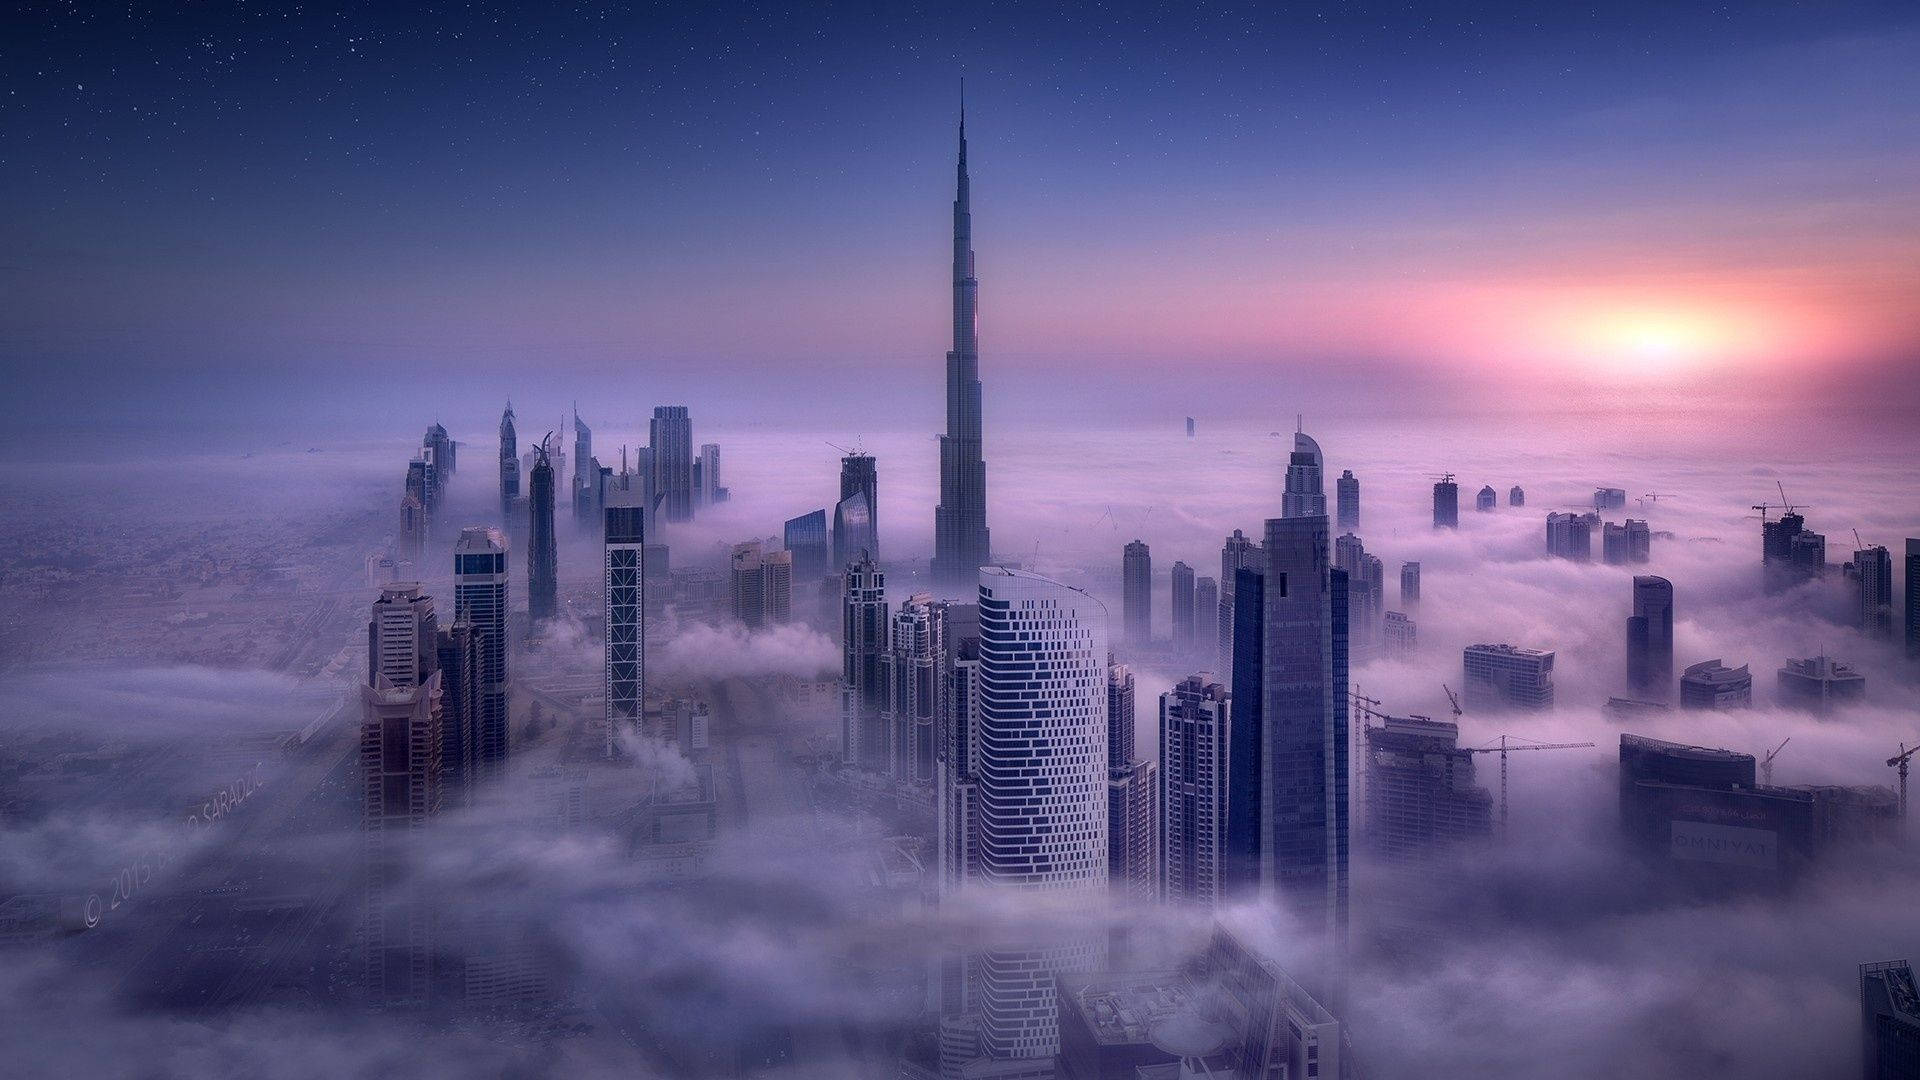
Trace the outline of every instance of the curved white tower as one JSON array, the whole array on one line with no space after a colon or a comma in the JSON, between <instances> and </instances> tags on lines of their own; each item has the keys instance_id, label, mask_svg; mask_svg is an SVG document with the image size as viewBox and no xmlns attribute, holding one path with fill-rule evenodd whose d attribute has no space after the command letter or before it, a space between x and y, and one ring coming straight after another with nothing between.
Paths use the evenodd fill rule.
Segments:
<instances>
[{"instance_id":1,"label":"curved white tower","mask_svg":"<svg viewBox=\"0 0 1920 1080\"><path fill-rule=\"evenodd\" d=\"M1107 631L1105 607L1084 592L1029 572L990 566L979 569L981 867L987 884L1051 891L1105 892L1107 885ZM1060 970L1093 970L1101 940L1097 933L1082 938L1037 942L1032 950L989 952L982 957L983 1048L994 1057L1038 1057L1058 1052L1053 977Z\"/></svg>"}]
</instances>

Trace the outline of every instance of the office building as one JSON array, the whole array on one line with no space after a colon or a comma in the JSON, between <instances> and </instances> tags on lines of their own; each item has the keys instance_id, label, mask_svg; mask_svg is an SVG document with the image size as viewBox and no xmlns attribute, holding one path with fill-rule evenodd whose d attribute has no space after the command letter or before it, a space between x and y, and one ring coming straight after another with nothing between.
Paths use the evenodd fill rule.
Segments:
<instances>
[{"instance_id":1,"label":"office building","mask_svg":"<svg viewBox=\"0 0 1920 1080\"><path fill-rule=\"evenodd\" d=\"M1743 664L1738 669L1726 667L1719 658L1690 665L1680 679L1681 706L1692 709L1724 709L1749 707L1752 703L1752 679L1748 666Z\"/></svg>"},{"instance_id":2,"label":"office building","mask_svg":"<svg viewBox=\"0 0 1920 1080\"><path fill-rule=\"evenodd\" d=\"M889 774L898 782L914 784L934 784L936 760L936 740L947 698L947 605L922 592L903 602L891 617L891 645L882 656L885 685L881 721L887 736L886 754ZM855 587L867 604L873 601L871 588ZM854 676L862 676L863 655L854 662ZM881 600L880 613L885 614L885 601Z\"/></svg>"},{"instance_id":3,"label":"office building","mask_svg":"<svg viewBox=\"0 0 1920 1080\"><path fill-rule=\"evenodd\" d=\"M508 635L508 541L498 528L470 527L464 528L454 548L456 621L469 623L480 637L481 659L474 755L476 780L497 776L503 770L509 752Z\"/></svg>"},{"instance_id":4,"label":"office building","mask_svg":"<svg viewBox=\"0 0 1920 1080\"><path fill-rule=\"evenodd\" d=\"M1904 586L1905 592L1904 635L1907 656L1911 659L1920 659L1920 539L1907 538L1905 549L1905 569Z\"/></svg>"},{"instance_id":5,"label":"office building","mask_svg":"<svg viewBox=\"0 0 1920 1080\"><path fill-rule=\"evenodd\" d=\"M1282 517L1325 517L1327 512L1323 486L1323 456L1316 441L1302 432L1296 432L1293 450L1289 458L1282 501Z\"/></svg>"},{"instance_id":6,"label":"office building","mask_svg":"<svg viewBox=\"0 0 1920 1080\"><path fill-rule=\"evenodd\" d=\"M1897 960L1860 965L1863 1052L1862 1059L1864 1080L1920 1080L1920 993L1908 960Z\"/></svg>"},{"instance_id":7,"label":"office building","mask_svg":"<svg viewBox=\"0 0 1920 1080\"><path fill-rule=\"evenodd\" d=\"M1230 701L1226 688L1193 674L1160 697L1160 800L1159 843L1162 854L1161 895L1169 903L1217 907L1225 896L1224 870Z\"/></svg>"},{"instance_id":8,"label":"office building","mask_svg":"<svg viewBox=\"0 0 1920 1080\"><path fill-rule=\"evenodd\" d=\"M1123 548L1123 618L1127 640L1134 645L1145 645L1151 642L1152 608L1152 578L1150 550L1147 544L1136 539Z\"/></svg>"},{"instance_id":9,"label":"office building","mask_svg":"<svg viewBox=\"0 0 1920 1080\"><path fill-rule=\"evenodd\" d=\"M1547 555L1577 561L1590 561L1592 557L1592 533L1600 524L1597 515L1550 512L1546 518L1545 547Z\"/></svg>"},{"instance_id":10,"label":"office building","mask_svg":"<svg viewBox=\"0 0 1920 1080\"><path fill-rule=\"evenodd\" d=\"M1239 570L1247 567L1264 568L1264 555L1259 544L1237 529L1224 540L1221 559L1221 593L1218 612L1218 668L1231 682L1234 648L1234 614L1236 582Z\"/></svg>"},{"instance_id":11,"label":"office building","mask_svg":"<svg viewBox=\"0 0 1920 1080\"><path fill-rule=\"evenodd\" d=\"M729 597L732 616L751 629L783 624L791 621L793 569L792 553L785 551L766 551L760 541L750 541L734 545L730 558Z\"/></svg>"},{"instance_id":12,"label":"office building","mask_svg":"<svg viewBox=\"0 0 1920 1080\"><path fill-rule=\"evenodd\" d=\"M1520 485L1515 485L1509 489L1509 507L1524 507L1526 498L1524 490Z\"/></svg>"},{"instance_id":13,"label":"office building","mask_svg":"<svg viewBox=\"0 0 1920 1080\"><path fill-rule=\"evenodd\" d=\"M1107 635L1105 610L1087 594L1026 571L988 566L979 570L980 682L980 855L983 882L991 886L1089 893L1107 889ZM997 948L981 955L981 1047L995 1058L1046 1057L1059 1051L1053 977L1059 972L1097 969L1102 953L1102 936L1092 931L1083 937L1059 937L1027 949Z\"/></svg>"},{"instance_id":14,"label":"office building","mask_svg":"<svg viewBox=\"0 0 1920 1080\"><path fill-rule=\"evenodd\" d=\"M1400 570L1400 606L1410 613L1418 607L1421 596L1421 564L1416 561L1402 563Z\"/></svg>"},{"instance_id":15,"label":"office building","mask_svg":"<svg viewBox=\"0 0 1920 1080\"><path fill-rule=\"evenodd\" d=\"M1603 487L1595 490L1592 501L1592 505L1595 511L1624 507L1626 502L1626 493L1623 488Z\"/></svg>"},{"instance_id":16,"label":"office building","mask_svg":"<svg viewBox=\"0 0 1920 1080\"><path fill-rule=\"evenodd\" d=\"M1894 627L1893 586L1893 564L1891 554L1885 546L1871 546L1856 551L1853 558L1854 574L1858 607L1858 624L1865 636L1877 639L1891 639Z\"/></svg>"},{"instance_id":17,"label":"office building","mask_svg":"<svg viewBox=\"0 0 1920 1080\"><path fill-rule=\"evenodd\" d=\"M696 483L695 497L699 505L708 506L724 502L728 496L728 492L722 481L721 464L721 447L714 443L700 445L699 454L694 463Z\"/></svg>"},{"instance_id":18,"label":"office building","mask_svg":"<svg viewBox=\"0 0 1920 1080\"><path fill-rule=\"evenodd\" d=\"M1157 763L1138 758L1135 735L1136 705L1135 677L1126 666L1109 664L1107 684L1108 700L1108 882L1118 897L1139 902L1152 902L1158 898L1160 865L1158 837L1159 771Z\"/></svg>"},{"instance_id":19,"label":"office building","mask_svg":"<svg viewBox=\"0 0 1920 1080\"><path fill-rule=\"evenodd\" d=\"M535 463L530 471L528 487L529 525L528 569L530 618L535 627L557 615L557 545L555 531L555 471L549 456L547 439L536 448Z\"/></svg>"},{"instance_id":20,"label":"office building","mask_svg":"<svg viewBox=\"0 0 1920 1080\"><path fill-rule=\"evenodd\" d=\"M1800 708L1823 714L1837 707L1857 702L1865 697L1866 677L1851 665L1824 655L1806 658L1790 658L1778 671L1779 702L1784 706Z\"/></svg>"},{"instance_id":21,"label":"office building","mask_svg":"<svg viewBox=\"0 0 1920 1080\"><path fill-rule=\"evenodd\" d=\"M1193 569L1182 561L1176 561L1171 572L1171 586L1170 593L1172 632L1175 645L1181 648L1191 648L1196 640L1195 589L1195 575Z\"/></svg>"},{"instance_id":22,"label":"office building","mask_svg":"<svg viewBox=\"0 0 1920 1080\"><path fill-rule=\"evenodd\" d=\"M888 690L888 614L884 574L871 559L864 559L843 571L842 610L842 761L881 774L889 771L889 734L886 721Z\"/></svg>"},{"instance_id":23,"label":"office building","mask_svg":"<svg viewBox=\"0 0 1920 1080\"><path fill-rule=\"evenodd\" d=\"M441 811L442 692L436 647L437 626L431 601L415 582L384 587L374 605L368 629L368 683L363 687L359 759L363 794L361 824L367 879L365 903L366 983L372 1002L384 1006L425 1005L430 997L434 954L432 905L410 885L404 867L409 841Z\"/></svg>"},{"instance_id":24,"label":"office building","mask_svg":"<svg viewBox=\"0 0 1920 1080\"><path fill-rule=\"evenodd\" d=\"M1058 1080L1223 1080L1341 1079L1351 1074L1343 1066L1344 1040L1339 1021L1300 984L1274 963L1217 925L1207 946L1179 967L1164 970L1063 973L1057 986L1059 1049Z\"/></svg>"},{"instance_id":25,"label":"office building","mask_svg":"<svg viewBox=\"0 0 1920 1080\"><path fill-rule=\"evenodd\" d=\"M1266 521L1262 682L1261 855L1263 893L1285 905L1310 932L1323 933L1330 964L1327 986L1336 983L1347 941L1349 879L1347 574L1331 565L1327 519L1323 515Z\"/></svg>"},{"instance_id":26,"label":"office building","mask_svg":"<svg viewBox=\"0 0 1920 1080\"><path fill-rule=\"evenodd\" d=\"M418 495L409 489L403 496L400 509L400 524L396 540L396 552L400 560L413 565L419 565L424 556L429 530L426 512Z\"/></svg>"},{"instance_id":27,"label":"office building","mask_svg":"<svg viewBox=\"0 0 1920 1080\"><path fill-rule=\"evenodd\" d=\"M1349 627L1355 647L1367 648L1375 644L1379 635L1380 615L1384 608L1383 591L1383 567L1379 559L1366 553L1360 538L1349 533L1339 537L1334 543L1334 565L1347 574L1349 585Z\"/></svg>"},{"instance_id":28,"label":"office building","mask_svg":"<svg viewBox=\"0 0 1920 1080\"><path fill-rule=\"evenodd\" d=\"M938 586L955 591L972 588L981 567L991 562L989 528L987 522L986 470L982 447L982 408L978 342L977 282L974 275L967 148L963 115L960 126L956 189L953 205L952 327L953 345L946 358L946 433L940 437L940 502L936 509L935 542L932 576Z\"/></svg>"},{"instance_id":29,"label":"office building","mask_svg":"<svg viewBox=\"0 0 1920 1080\"><path fill-rule=\"evenodd\" d=\"M1237 572L1231 651L1231 702L1227 773L1228 794L1223 863L1224 892L1235 898L1257 895L1262 885L1263 782L1265 727L1263 722L1265 634L1265 565L1242 566Z\"/></svg>"},{"instance_id":30,"label":"office building","mask_svg":"<svg viewBox=\"0 0 1920 1080\"><path fill-rule=\"evenodd\" d=\"M500 491L503 520L511 521L520 493L520 470L514 412L509 401L499 424L499 469Z\"/></svg>"},{"instance_id":31,"label":"office building","mask_svg":"<svg viewBox=\"0 0 1920 1080\"><path fill-rule=\"evenodd\" d=\"M784 525L783 540L785 549L792 556L793 572L797 579L806 582L816 581L828 572L831 557L827 524L827 512L822 509L787 520Z\"/></svg>"},{"instance_id":32,"label":"office building","mask_svg":"<svg viewBox=\"0 0 1920 1080\"><path fill-rule=\"evenodd\" d=\"M1497 493L1490 485L1486 485L1476 494L1476 512L1490 512L1497 508Z\"/></svg>"},{"instance_id":33,"label":"office building","mask_svg":"<svg viewBox=\"0 0 1920 1080\"><path fill-rule=\"evenodd\" d=\"M617 500L615 504L603 508L603 609L605 645L606 753L610 758L618 752L621 736L638 732L645 698L645 655L649 581L645 572L646 516L642 507Z\"/></svg>"},{"instance_id":34,"label":"office building","mask_svg":"<svg viewBox=\"0 0 1920 1080\"><path fill-rule=\"evenodd\" d=\"M1602 541L1603 561L1609 565L1625 565L1633 563L1644 563L1650 561L1650 529L1645 521L1628 519L1622 524L1608 522L1602 525Z\"/></svg>"},{"instance_id":35,"label":"office building","mask_svg":"<svg viewBox=\"0 0 1920 1080\"><path fill-rule=\"evenodd\" d=\"M650 421L648 470L652 478L653 493L668 522L690 521L693 514L693 448L690 416L686 406L656 406Z\"/></svg>"},{"instance_id":36,"label":"office building","mask_svg":"<svg viewBox=\"0 0 1920 1080\"><path fill-rule=\"evenodd\" d=\"M1763 581L1769 591L1781 591L1823 575L1826 567L1824 536L1805 529L1803 516L1795 512L1787 512L1777 519L1763 522Z\"/></svg>"},{"instance_id":37,"label":"office building","mask_svg":"<svg viewBox=\"0 0 1920 1080\"><path fill-rule=\"evenodd\" d=\"M979 678L980 664L977 604L948 604L948 703L941 716L936 742L936 818L938 861L937 894L944 898L966 884L980 880L979 841ZM942 1016L971 1011L971 1006L961 1001L965 996L964 979L955 971L956 985L942 989Z\"/></svg>"},{"instance_id":38,"label":"office building","mask_svg":"<svg viewBox=\"0 0 1920 1080\"><path fill-rule=\"evenodd\" d=\"M1382 641L1388 656L1403 657L1411 655L1417 648L1417 622L1403 612L1387 611L1383 615L1382 628Z\"/></svg>"},{"instance_id":39,"label":"office building","mask_svg":"<svg viewBox=\"0 0 1920 1080\"><path fill-rule=\"evenodd\" d=\"M1476 783L1474 753L1458 745L1458 725L1422 717L1382 716L1382 724L1364 728L1366 801L1364 838L1369 854L1384 867L1385 877L1373 903L1375 922L1391 938L1440 937L1454 913L1447 910L1448 896L1457 895L1463 884L1461 848L1486 842L1492 835L1493 799L1489 791Z\"/></svg>"},{"instance_id":40,"label":"office building","mask_svg":"<svg viewBox=\"0 0 1920 1080\"><path fill-rule=\"evenodd\" d=\"M1464 700L1470 710L1496 711L1508 709L1539 710L1551 708L1554 702L1553 669L1555 656L1553 652L1501 644L1477 644L1466 647L1463 656Z\"/></svg>"},{"instance_id":41,"label":"office building","mask_svg":"<svg viewBox=\"0 0 1920 1080\"><path fill-rule=\"evenodd\" d=\"M1336 528L1356 533L1360 526L1360 488L1359 481L1350 470L1344 470L1336 482Z\"/></svg>"},{"instance_id":42,"label":"office building","mask_svg":"<svg viewBox=\"0 0 1920 1080\"><path fill-rule=\"evenodd\" d=\"M1633 613L1626 622L1627 659L1626 664L1628 686L1645 700L1665 702L1670 699L1673 676L1673 586L1666 578L1641 574L1633 579L1632 588Z\"/></svg>"},{"instance_id":43,"label":"office building","mask_svg":"<svg viewBox=\"0 0 1920 1080\"><path fill-rule=\"evenodd\" d=\"M1193 606L1195 629L1191 646L1195 650L1201 649L1203 640L1215 630L1211 624L1217 622L1220 600L1220 592L1217 580L1210 576L1201 576L1196 580Z\"/></svg>"},{"instance_id":44,"label":"office building","mask_svg":"<svg viewBox=\"0 0 1920 1080\"><path fill-rule=\"evenodd\" d=\"M473 787L481 702L480 694L484 651L482 645L483 637L470 623L458 621L439 629L435 637L435 648L442 687L441 758L443 805L449 807L469 805Z\"/></svg>"},{"instance_id":45,"label":"office building","mask_svg":"<svg viewBox=\"0 0 1920 1080\"><path fill-rule=\"evenodd\" d=\"M1449 528L1458 528L1458 487L1451 473L1447 474L1433 485L1433 525L1434 529Z\"/></svg>"},{"instance_id":46,"label":"office building","mask_svg":"<svg viewBox=\"0 0 1920 1080\"><path fill-rule=\"evenodd\" d=\"M443 488L456 471L456 442L450 438L446 428L437 421L426 429L422 444L425 449L432 451L431 457L439 486Z\"/></svg>"},{"instance_id":47,"label":"office building","mask_svg":"<svg viewBox=\"0 0 1920 1080\"><path fill-rule=\"evenodd\" d=\"M594 494L599 484L599 466L592 453L592 440L591 429L580 417L576 404L572 417L574 437L573 472L569 490L572 512L577 523L589 527L598 521L598 508L595 504Z\"/></svg>"},{"instance_id":48,"label":"office building","mask_svg":"<svg viewBox=\"0 0 1920 1080\"><path fill-rule=\"evenodd\" d=\"M836 569L843 569L860 558L860 552L865 551L876 562L881 561L877 525L877 466L873 456L862 453L850 453L841 458L840 499L835 507L833 531L833 557Z\"/></svg>"}]
</instances>

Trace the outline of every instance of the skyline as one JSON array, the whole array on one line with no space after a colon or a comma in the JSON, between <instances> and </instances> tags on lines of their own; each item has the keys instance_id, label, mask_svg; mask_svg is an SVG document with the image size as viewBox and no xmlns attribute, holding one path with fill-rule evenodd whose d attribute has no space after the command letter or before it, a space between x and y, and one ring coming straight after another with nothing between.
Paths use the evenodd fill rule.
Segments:
<instances>
[{"instance_id":1,"label":"skyline","mask_svg":"<svg viewBox=\"0 0 1920 1080\"><path fill-rule=\"evenodd\" d=\"M802 363L836 385L792 404L832 424L835 397L922 396L918 359L940 348L940 282L922 255L939 228L960 77L969 75L979 228L988 248L989 376L1002 416L1096 361L1113 376L1081 408L1137 416L1177 377L1281 387L1310 408L1362 395L1384 409L1420 402L1465 407L1495 386L1541 405L1578 392L1674 397L1705 385L1726 396L1783 401L1810 375L1883 409L1911 409L1910 378L1869 389L1920 364L1917 180L1920 18L1894 4L1800 12L1782 4L1718 19L1695 12L1499 17L1216 13L1187 19L1123 10L1087 22L1017 11L983 31L912 13L852 33L854 14L833 9L748 21L689 11L640 29L603 13L518 22L516 39L489 25L364 11L271 20L214 9L196 26L164 34L103 14L34 20L0 101L13 164L9 307L0 346L31 415L85 392L101 418L155 428L154 403L193 423L296 394L330 418L345 414L338 382L377 374L405 393L457 369L476 374L497 406L527 362L582 385L638 369L690 404L711 377Z\"/></svg>"}]
</instances>

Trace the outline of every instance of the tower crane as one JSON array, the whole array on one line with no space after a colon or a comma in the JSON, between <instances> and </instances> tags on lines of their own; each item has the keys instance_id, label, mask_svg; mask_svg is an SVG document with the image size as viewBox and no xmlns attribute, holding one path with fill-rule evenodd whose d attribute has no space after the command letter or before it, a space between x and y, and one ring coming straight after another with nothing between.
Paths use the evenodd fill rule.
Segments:
<instances>
[{"instance_id":1,"label":"tower crane","mask_svg":"<svg viewBox=\"0 0 1920 1080\"><path fill-rule=\"evenodd\" d=\"M1458 696L1451 689L1447 684L1443 683L1443 689L1449 698L1452 714L1457 721L1461 717L1463 713Z\"/></svg>"},{"instance_id":2,"label":"tower crane","mask_svg":"<svg viewBox=\"0 0 1920 1080\"><path fill-rule=\"evenodd\" d=\"M1903 827L1907 817L1909 762L1920 750L1920 744L1910 748L1902 742L1899 754L1886 760L1886 764L1897 769L1899 786L1898 790L1899 810Z\"/></svg>"},{"instance_id":3,"label":"tower crane","mask_svg":"<svg viewBox=\"0 0 1920 1080\"><path fill-rule=\"evenodd\" d=\"M1760 504L1754 504L1751 508L1760 512L1760 518L1764 524L1767 520L1768 510L1777 508L1789 515L1803 509L1810 509L1811 506L1803 504L1793 504L1787 499L1783 483L1777 480L1776 485L1779 491L1781 502L1776 504L1764 502Z\"/></svg>"},{"instance_id":4,"label":"tower crane","mask_svg":"<svg viewBox=\"0 0 1920 1080\"><path fill-rule=\"evenodd\" d=\"M1508 818L1508 751L1560 750L1594 747L1593 742L1563 743L1543 743L1530 740L1518 741L1522 737L1501 734L1497 745L1467 749L1469 753L1498 753L1500 757L1500 779L1499 828L1502 834L1506 833Z\"/></svg>"},{"instance_id":5,"label":"tower crane","mask_svg":"<svg viewBox=\"0 0 1920 1080\"><path fill-rule=\"evenodd\" d=\"M1761 779L1763 786L1772 786L1772 778L1773 762L1776 756L1791 740L1790 736L1764 755L1760 765Z\"/></svg>"},{"instance_id":6,"label":"tower crane","mask_svg":"<svg viewBox=\"0 0 1920 1080\"><path fill-rule=\"evenodd\" d=\"M1662 498L1670 498L1674 497L1672 493L1647 493L1637 499L1643 510L1648 502L1652 502L1657 505L1658 500Z\"/></svg>"}]
</instances>

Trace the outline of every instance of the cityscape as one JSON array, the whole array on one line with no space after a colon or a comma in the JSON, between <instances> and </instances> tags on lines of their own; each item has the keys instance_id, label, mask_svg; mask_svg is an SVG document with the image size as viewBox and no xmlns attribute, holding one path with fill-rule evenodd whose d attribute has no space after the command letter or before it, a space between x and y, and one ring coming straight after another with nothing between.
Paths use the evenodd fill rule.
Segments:
<instances>
[{"instance_id":1,"label":"cityscape","mask_svg":"<svg viewBox=\"0 0 1920 1080\"><path fill-rule=\"evenodd\" d=\"M887 1078L891 1080L1270 1080L1489 1077L1920 1077L1920 866L1908 796L1920 749L1920 217L1920 14L1898 7L1570 14L986 9L976 14L685 7L440 12L235 8L25 12L4 127L17 146L3 357L18 394L0 513L0 1034L8 1076ZM1378 172L1275 165L1261 140L1293 131L1315 152L1404 161ZM1725 119L1684 178L1647 164L1687 138L1700 110ZM1536 335L1573 296L1619 304L1548 348ZM1456 170L1482 166L1512 217L1490 216ZM1301 99L1269 112L1274 64ZM1481 150L1430 143L1429 121Z\"/></svg>"}]
</instances>

